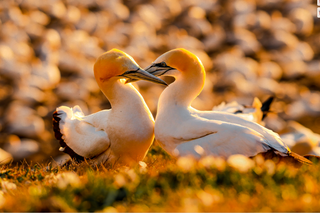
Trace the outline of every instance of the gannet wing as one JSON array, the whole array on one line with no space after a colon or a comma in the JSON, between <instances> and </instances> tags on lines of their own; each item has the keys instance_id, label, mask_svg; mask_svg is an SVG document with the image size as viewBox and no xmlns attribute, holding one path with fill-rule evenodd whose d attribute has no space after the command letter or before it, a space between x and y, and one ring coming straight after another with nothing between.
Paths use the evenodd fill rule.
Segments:
<instances>
[{"instance_id":1,"label":"gannet wing","mask_svg":"<svg viewBox=\"0 0 320 213\"><path fill-rule=\"evenodd\" d=\"M57 139L63 142L73 151L78 155L87 158L91 158L96 156L100 154L109 148L111 144L107 132L105 131L106 127L106 122L109 114L109 110L105 110L92 114L88 116L85 116L79 106L71 108L64 106L60 106L54 114L54 127L56 122L56 128L54 128L55 132L56 136L60 133L61 137ZM65 147L62 146L61 151L63 151Z\"/></svg>"},{"instance_id":2,"label":"gannet wing","mask_svg":"<svg viewBox=\"0 0 320 213\"><path fill-rule=\"evenodd\" d=\"M210 112L210 115L215 114L219 119L206 118L201 114L195 114L191 113L191 117L189 117L179 124L173 123L175 128L170 127L170 125L163 128L163 135L160 129L156 130L156 138L164 145L164 149L172 153L174 148L184 147L188 144L192 146L185 149L191 151L195 145L201 146L200 142L204 145L203 150L209 150L214 154L220 153L222 155L226 155L222 153L234 153L243 154L247 156L253 156L261 152L264 152L271 148L273 148L279 154L286 157L291 151L283 142L280 138L279 135L267 129L256 123L247 120L232 114L219 112ZM168 132L171 131L171 138L162 137Z\"/></svg>"},{"instance_id":3,"label":"gannet wing","mask_svg":"<svg viewBox=\"0 0 320 213\"><path fill-rule=\"evenodd\" d=\"M207 111L199 111L192 109L193 113L202 118L215 121L220 121L225 122L229 124L237 124L237 125L249 128L253 131L257 132L265 138L268 145L281 153L285 153L290 152L290 150L286 144L283 141L278 134L264 127L257 123L248 120L233 114L223 112Z\"/></svg>"},{"instance_id":4,"label":"gannet wing","mask_svg":"<svg viewBox=\"0 0 320 213\"><path fill-rule=\"evenodd\" d=\"M200 157L201 153L198 153L197 147L201 147L205 155L214 155L227 157L233 154L242 154L246 156L251 157L261 153L266 152L272 148L269 144L273 143L268 141L265 137L259 133L247 127L235 124L219 121L210 120L199 118L194 119L190 125L186 124L180 127L184 129L184 134L177 128L178 134L172 138L171 144L176 144L176 146L171 149L172 154L186 155L191 154L194 156Z\"/></svg>"}]
</instances>

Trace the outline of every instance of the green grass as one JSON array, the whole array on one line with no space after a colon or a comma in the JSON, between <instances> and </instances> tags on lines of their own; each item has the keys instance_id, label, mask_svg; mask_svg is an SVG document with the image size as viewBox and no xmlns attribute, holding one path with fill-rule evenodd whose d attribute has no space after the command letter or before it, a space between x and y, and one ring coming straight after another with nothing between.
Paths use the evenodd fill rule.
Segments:
<instances>
[{"instance_id":1,"label":"green grass","mask_svg":"<svg viewBox=\"0 0 320 213\"><path fill-rule=\"evenodd\" d=\"M49 165L36 164L30 167L25 162L21 165L0 167L0 211L138 211L320 211L320 180L319 163L312 167L304 166L298 169L288 165L280 164L276 165L270 160L264 161L260 158L256 159L253 167L241 172L224 161L208 158L198 162L188 158L172 159L158 147L153 146L146 158L147 169L138 165L133 168L119 168L115 170L101 166L97 167L92 167L84 163L80 165L73 163L61 168L54 168Z\"/></svg>"}]
</instances>

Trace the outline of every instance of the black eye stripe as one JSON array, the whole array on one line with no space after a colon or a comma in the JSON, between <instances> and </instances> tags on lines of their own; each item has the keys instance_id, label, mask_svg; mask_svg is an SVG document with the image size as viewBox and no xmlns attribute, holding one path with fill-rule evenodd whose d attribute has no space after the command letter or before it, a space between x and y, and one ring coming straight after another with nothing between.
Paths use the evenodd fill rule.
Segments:
<instances>
[{"instance_id":1,"label":"black eye stripe","mask_svg":"<svg viewBox=\"0 0 320 213\"><path fill-rule=\"evenodd\" d=\"M156 63L151 66L164 67L168 67L166 63L164 62L159 62L161 63Z\"/></svg>"},{"instance_id":2,"label":"black eye stripe","mask_svg":"<svg viewBox=\"0 0 320 213\"><path fill-rule=\"evenodd\" d=\"M169 71L174 69L175 68L171 68L167 70L158 76L161 76L168 72Z\"/></svg>"},{"instance_id":3,"label":"black eye stripe","mask_svg":"<svg viewBox=\"0 0 320 213\"><path fill-rule=\"evenodd\" d=\"M131 70L127 71L121 75L128 74L129 74L137 72L140 68L135 69L137 70Z\"/></svg>"}]
</instances>

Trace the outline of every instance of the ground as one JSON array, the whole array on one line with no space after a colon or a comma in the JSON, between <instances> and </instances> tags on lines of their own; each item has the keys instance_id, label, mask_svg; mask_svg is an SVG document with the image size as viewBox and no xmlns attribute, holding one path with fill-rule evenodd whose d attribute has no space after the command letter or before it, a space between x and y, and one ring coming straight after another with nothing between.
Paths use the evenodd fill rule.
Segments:
<instances>
[{"instance_id":1,"label":"ground","mask_svg":"<svg viewBox=\"0 0 320 213\"><path fill-rule=\"evenodd\" d=\"M240 158L240 164L235 163L230 160L226 161L218 158L208 157L204 158L199 161L187 157L176 159L169 157L159 146L153 146L143 162L133 168L114 168L101 166L93 167L84 163L80 164L72 163L63 167L54 167L49 163L31 165L26 162L15 165L0 166L0 211L108 211L112 212L135 211L231 211L320 211L320 181L319 164L297 168L290 165L278 164L272 161L259 158L252 160Z\"/></svg>"}]
</instances>

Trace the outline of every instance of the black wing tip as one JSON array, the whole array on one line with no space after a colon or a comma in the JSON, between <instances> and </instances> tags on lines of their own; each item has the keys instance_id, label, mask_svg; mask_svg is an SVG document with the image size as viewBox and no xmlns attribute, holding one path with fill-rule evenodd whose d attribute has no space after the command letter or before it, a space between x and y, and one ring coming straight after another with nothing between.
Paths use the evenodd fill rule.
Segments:
<instances>
[{"instance_id":1,"label":"black wing tip","mask_svg":"<svg viewBox=\"0 0 320 213\"><path fill-rule=\"evenodd\" d=\"M60 131L59 123L61 119L62 118L58 117L59 114L56 110L53 114L53 130L55 134L55 138L60 141L61 140L62 140L64 144L64 142L62 138L62 135ZM60 144L61 146L61 143Z\"/></svg>"},{"instance_id":2,"label":"black wing tip","mask_svg":"<svg viewBox=\"0 0 320 213\"><path fill-rule=\"evenodd\" d=\"M61 120L62 119L58 116L60 115L56 109L53 114L53 120L52 118L53 124L53 128L54 134L56 139L59 140L60 146L65 148L63 152L68 154L74 160L79 162L84 160L84 157L81 156L76 153L68 146L67 145L63 139L62 140L62 135L60 129L59 124Z\"/></svg>"},{"instance_id":3,"label":"black wing tip","mask_svg":"<svg viewBox=\"0 0 320 213\"><path fill-rule=\"evenodd\" d=\"M268 115L266 114L271 111L269 111L270 109L270 107L274 99L274 96L270 96L267 100L263 102L261 108L260 108L263 114L262 119L263 119Z\"/></svg>"},{"instance_id":4,"label":"black wing tip","mask_svg":"<svg viewBox=\"0 0 320 213\"><path fill-rule=\"evenodd\" d=\"M56 111L53 112L53 119L58 122L62 119L58 116L62 114L58 113L57 109Z\"/></svg>"},{"instance_id":5,"label":"black wing tip","mask_svg":"<svg viewBox=\"0 0 320 213\"><path fill-rule=\"evenodd\" d=\"M261 111L265 112L263 111L269 111L271 105L274 99L274 96L270 96L267 100L262 103L261 110Z\"/></svg>"}]
</instances>

